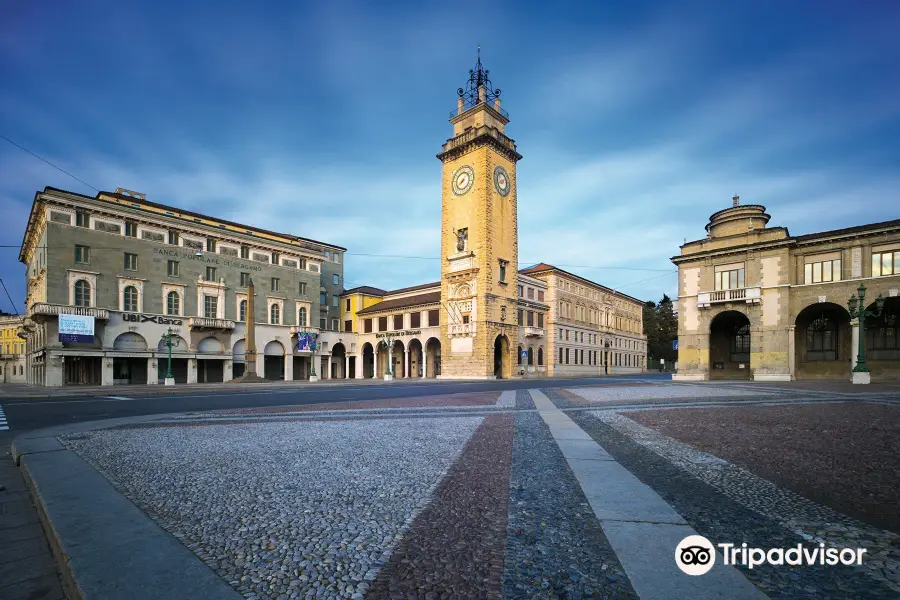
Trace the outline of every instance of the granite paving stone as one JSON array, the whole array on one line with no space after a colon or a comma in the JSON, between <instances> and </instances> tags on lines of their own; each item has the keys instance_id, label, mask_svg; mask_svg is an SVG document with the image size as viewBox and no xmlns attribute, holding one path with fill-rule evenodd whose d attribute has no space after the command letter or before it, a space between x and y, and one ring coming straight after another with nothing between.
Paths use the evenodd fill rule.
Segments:
<instances>
[{"instance_id":1,"label":"granite paving stone","mask_svg":"<svg viewBox=\"0 0 900 600\"><path fill-rule=\"evenodd\" d=\"M432 492L483 418L475 417L327 422L321 421L97 431L61 439L98 469L120 490L247 598L267 599L304 597L351 598L368 587L417 513L429 503Z\"/></svg>"}]
</instances>

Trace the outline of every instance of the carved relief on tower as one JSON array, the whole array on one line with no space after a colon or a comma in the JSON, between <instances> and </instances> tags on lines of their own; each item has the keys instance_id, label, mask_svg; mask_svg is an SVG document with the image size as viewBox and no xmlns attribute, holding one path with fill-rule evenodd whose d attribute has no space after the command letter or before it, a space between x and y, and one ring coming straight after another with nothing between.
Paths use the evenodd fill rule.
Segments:
<instances>
[{"instance_id":1,"label":"carved relief on tower","mask_svg":"<svg viewBox=\"0 0 900 600\"><path fill-rule=\"evenodd\" d=\"M477 301L474 295L475 293L476 281L472 281L450 284L451 299L447 302L448 322L448 334L451 338L456 337L475 337L477 331L476 327L477 311Z\"/></svg>"}]
</instances>

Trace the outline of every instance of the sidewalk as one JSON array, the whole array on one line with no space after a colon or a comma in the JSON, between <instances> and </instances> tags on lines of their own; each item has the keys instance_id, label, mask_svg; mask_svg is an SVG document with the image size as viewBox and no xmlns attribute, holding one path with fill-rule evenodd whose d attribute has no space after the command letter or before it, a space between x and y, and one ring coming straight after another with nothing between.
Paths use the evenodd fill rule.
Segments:
<instances>
[{"instance_id":1,"label":"sidewalk","mask_svg":"<svg viewBox=\"0 0 900 600\"><path fill-rule=\"evenodd\" d=\"M6 600L58 600L66 598L60 583L60 578L36 510L27 490L21 473L11 458L10 452L11 432L2 432L0 436L0 540L4 540L0 546L0 596Z\"/></svg>"}]
</instances>

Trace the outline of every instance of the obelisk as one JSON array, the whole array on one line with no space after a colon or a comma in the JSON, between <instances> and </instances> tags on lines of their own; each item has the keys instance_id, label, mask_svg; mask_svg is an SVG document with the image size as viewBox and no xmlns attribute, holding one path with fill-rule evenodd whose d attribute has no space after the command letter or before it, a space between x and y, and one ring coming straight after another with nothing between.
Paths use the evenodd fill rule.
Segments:
<instances>
[{"instance_id":1,"label":"obelisk","mask_svg":"<svg viewBox=\"0 0 900 600\"><path fill-rule=\"evenodd\" d=\"M247 293L247 308L245 316L246 328L245 351L245 370L243 375L234 381L248 383L261 382L266 381L257 374L257 354L255 338L255 287L251 278L248 282Z\"/></svg>"}]
</instances>

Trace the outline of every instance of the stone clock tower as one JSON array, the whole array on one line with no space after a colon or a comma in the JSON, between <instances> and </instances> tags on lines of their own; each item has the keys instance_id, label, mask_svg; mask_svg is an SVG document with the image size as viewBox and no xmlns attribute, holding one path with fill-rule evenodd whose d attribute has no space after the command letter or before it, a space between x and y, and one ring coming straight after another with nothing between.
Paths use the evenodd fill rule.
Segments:
<instances>
[{"instance_id":1,"label":"stone clock tower","mask_svg":"<svg viewBox=\"0 0 900 600\"><path fill-rule=\"evenodd\" d=\"M458 90L457 107L450 119L454 135L446 142L437 156L442 163L441 321L441 378L508 378L516 375L515 368L518 337L517 308L517 231L516 162L523 157L517 152L515 142L504 134L509 115L501 108L500 89L494 89L479 57L465 87Z\"/></svg>"}]
</instances>

